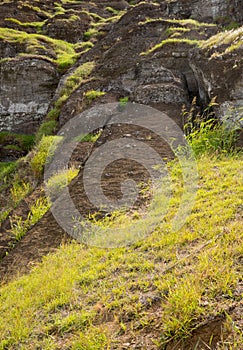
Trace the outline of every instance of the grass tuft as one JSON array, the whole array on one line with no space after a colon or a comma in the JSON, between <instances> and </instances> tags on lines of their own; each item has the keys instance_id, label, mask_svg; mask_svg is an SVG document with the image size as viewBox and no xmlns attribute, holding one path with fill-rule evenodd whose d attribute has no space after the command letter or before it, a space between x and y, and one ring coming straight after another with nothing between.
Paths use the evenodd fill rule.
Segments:
<instances>
[{"instance_id":1,"label":"grass tuft","mask_svg":"<svg viewBox=\"0 0 243 350\"><path fill-rule=\"evenodd\" d=\"M85 95L85 96L89 103L90 103L97 98L102 96L106 94L106 93L101 91L95 90L90 90L86 92Z\"/></svg>"},{"instance_id":2,"label":"grass tuft","mask_svg":"<svg viewBox=\"0 0 243 350\"><path fill-rule=\"evenodd\" d=\"M141 55L148 55L156 51L161 48L165 45L172 44L185 44L193 46L199 46L199 43L201 43L197 40L181 38L169 38L162 41L162 42L156 45L152 48L145 52L141 53Z\"/></svg>"},{"instance_id":3,"label":"grass tuft","mask_svg":"<svg viewBox=\"0 0 243 350\"><path fill-rule=\"evenodd\" d=\"M36 146L33 151L33 155L30 161L30 166L36 178L39 179L42 177L44 170L45 163L48 162L48 156L50 156L51 157L62 138L59 136L43 136L39 143Z\"/></svg>"},{"instance_id":4,"label":"grass tuft","mask_svg":"<svg viewBox=\"0 0 243 350\"><path fill-rule=\"evenodd\" d=\"M60 193L63 188L67 186L71 181L71 180L77 176L79 171L78 169L71 168L54 175L50 178L48 180L46 184L46 188L48 195L51 199L52 201L56 199Z\"/></svg>"},{"instance_id":5,"label":"grass tuft","mask_svg":"<svg viewBox=\"0 0 243 350\"><path fill-rule=\"evenodd\" d=\"M26 220L23 220L23 218L19 216L15 216L10 218L11 228L9 232L13 237L16 241L20 241L32 226L40 220L42 216L46 213L50 206L48 200L44 197L36 200L36 202L30 207L30 211Z\"/></svg>"},{"instance_id":6,"label":"grass tuft","mask_svg":"<svg viewBox=\"0 0 243 350\"><path fill-rule=\"evenodd\" d=\"M56 120L51 120L43 122L38 130L38 131L35 138L35 142L38 144L42 138L44 136L48 136L53 135L54 132L57 126L57 124Z\"/></svg>"}]
</instances>

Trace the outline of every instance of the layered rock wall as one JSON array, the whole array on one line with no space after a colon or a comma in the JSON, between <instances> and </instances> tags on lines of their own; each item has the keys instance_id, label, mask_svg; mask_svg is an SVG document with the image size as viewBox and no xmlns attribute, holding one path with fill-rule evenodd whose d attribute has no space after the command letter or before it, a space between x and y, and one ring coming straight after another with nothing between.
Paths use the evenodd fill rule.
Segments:
<instances>
[{"instance_id":1,"label":"layered rock wall","mask_svg":"<svg viewBox=\"0 0 243 350\"><path fill-rule=\"evenodd\" d=\"M87 91L94 90L99 97L99 91L106 95L96 99L90 104L110 102L125 96L131 101L150 105L166 113L182 127L181 112L183 106L189 106L194 96L197 96L200 108L204 108L211 99L216 96L218 103L238 107L242 105L243 98L242 93L242 28L229 30L224 24L234 22L233 26L240 26L243 18L243 0L224 1L214 0L177 0L169 1L161 0L156 4L137 1L137 5L132 7L125 1L121 3L104 1L91 3L86 1L75 4L68 3L60 4L61 12L55 12L55 4L47 2L39 14L29 7L21 7L22 20L44 20L42 27L42 36L36 38L32 36L29 42L25 39L35 31L34 25L21 26L18 22L8 19L4 23L3 12L0 17L1 24L17 29L20 33L29 32L22 38L18 33L18 39L0 37L0 54L5 60L0 61L0 130L8 130L16 132L34 132L58 99L63 98L62 92L66 89L66 81L72 81L73 87L67 90L57 117L60 126L76 114L89 107L85 98ZM94 62L95 68L89 78L82 79L75 76L77 68L88 62ZM69 56L76 62L72 67L61 72L54 63L59 59L60 55ZM7 17L7 5L3 4L1 8ZM56 39L66 39L66 41L48 41L49 37ZM10 2L11 16L17 16ZM29 50L35 50L35 55L30 56ZM111 4L114 8L111 13Z\"/></svg>"},{"instance_id":2,"label":"layered rock wall","mask_svg":"<svg viewBox=\"0 0 243 350\"><path fill-rule=\"evenodd\" d=\"M56 71L56 67L51 63L40 59L16 59L18 60L5 61L0 64L0 130L25 133L33 133L37 128L45 116L47 112L49 105L58 83L58 75Z\"/></svg>"}]
</instances>

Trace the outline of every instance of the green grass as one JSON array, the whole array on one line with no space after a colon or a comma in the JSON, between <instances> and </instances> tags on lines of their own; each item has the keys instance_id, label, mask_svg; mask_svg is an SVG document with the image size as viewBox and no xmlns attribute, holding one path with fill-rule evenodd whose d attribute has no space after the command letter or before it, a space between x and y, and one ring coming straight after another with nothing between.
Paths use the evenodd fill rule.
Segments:
<instances>
[{"instance_id":1,"label":"green grass","mask_svg":"<svg viewBox=\"0 0 243 350\"><path fill-rule=\"evenodd\" d=\"M42 123L38 130L36 134L35 141L37 143L39 143L43 136L48 136L53 135L54 132L57 126L57 121L55 120L50 120Z\"/></svg>"},{"instance_id":2,"label":"green grass","mask_svg":"<svg viewBox=\"0 0 243 350\"><path fill-rule=\"evenodd\" d=\"M142 25L159 21L170 24L179 24L180 26L166 28L166 37L162 41L151 48L145 52L143 52L139 55L148 55L160 49L166 45L171 44L175 45L180 44L184 44L198 47L204 50L213 50L212 56L216 57L228 54L242 47L243 41L243 27L238 28L236 29L226 30L210 37L210 38L206 40L202 39L193 39L193 33L191 36L191 30L197 30L197 33L200 34L200 28L215 26L214 24L210 24L202 23L190 19L186 20L176 20L154 19L148 19L147 21L139 23Z\"/></svg>"},{"instance_id":3,"label":"green grass","mask_svg":"<svg viewBox=\"0 0 243 350\"><path fill-rule=\"evenodd\" d=\"M46 20L39 22L22 22L15 18L5 18L4 20L8 22L11 22L16 24L24 28L28 27L35 28L37 33L41 33L42 31L42 27L45 25L46 21Z\"/></svg>"},{"instance_id":4,"label":"green grass","mask_svg":"<svg viewBox=\"0 0 243 350\"><path fill-rule=\"evenodd\" d=\"M40 15L47 17L47 18L52 17L52 14L46 11L41 9L40 7L31 5L28 3L26 2L22 4L22 6L36 12Z\"/></svg>"},{"instance_id":5,"label":"green grass","mask_svg":"<svg viewBox=\"0 0 243 350\"><path fill-rule=\"evenodd\" d=\"M0 215L0 224L6 219L11 211L18 206L19 202L23 199L29 194L32 189L30 183L19 176L18 175L18 161L14 162L0 162L0 188L4 195L3 196L6 204L1 208Z\"/></svg>"},{"instance_id":6,"label":"green grass","mask_svg":"<svg viewBox=\"0 0 243 350\"><path fill-rule=\"evenodd\" d=\"M67 90L62 92L68 94L69 94L79 86L82 82L85 79L90 75L92 71L95 67L95 63L94 61L90 61L83 64L74 70L71 75L69 75L65 82L64 86L64 90L65 89Z\"/></svg>"},{"instance_id":7,"label":"green grass","mask_svg":"<svg viewBox=\"0 0 243 350\"><path fill-rule=\"evenodd\" d=\"M8 216L12 210L16 208L21 201L22 200L26 198L28 194L32 191L32 187L30 183L22 179L18 176L17 170L18 168L16 162L14 163L10 163L10 165L4 165L4 176L2 180L2 188L0 189L4 189L9 188L9 192L8 199L5 206L2 209L0 213L0 223L2 223Z\"/></svg>"},{"instance_id":8,"label":"green grass","mask_svg":"<svg viewBox=\"0 0 243 350\"><path fill-rule=\"evenodd\" d=\"M141 55L148 55L156 51L161 48L165 45L172 44L186 44L192 46L199 46L200 41L192 39L182 38L169 38L162 41L162 42L156 45L152 48L145 52L141 53Z\"/></svg>"},{"instance_id":9,"label":"green grass","mask_svg":"<svg viewBox=\"0 0 243 350\"><path fill-rule=\"evenodd\" d=\"M208 50L214 48L216 45L218 52L219 50L219 54L223 55L231 52L240 48L243 44L243 26L239 28L234 30L234 29L222 32L219 33L211 37L207 40L201 43L200 47L203 49ZM215 48L214 51L216 51ZM226 48L224 47L227 46Z\"/></svg>"},{"instance_id":10,"label":"green grass","mask_svg":"<svg viewBox=\"0 0 243 350\"><path fill-rule=\"evenodd\" d=\"M127 97L120 98L119 100L120 106L126 106L126 105L129 101L129 97L125 96Z\"/></svg>"},{"instance_id":11,"label":"green grass","mask_svg":"<svg viewBox=\"0 0 243 350\"><path fill-rule=\"evenodd\" d=\"M9 132L0 132L0 143L3 144L11 146L15 145L18 146L19 150L23 150L21 151L27 152L33 147L34 143L34 135L17 134Z\"/></svg>"},{"instance_id":12,"label":"green grass","mask_svg":"<svg viewBox=\"0 0 243 350\"><path fill-rule=\"evenodd\" d=\"M23 218L19 216L14 216L10 218L11 228L9 232L13 237L16 241L20 241L31 227L41 219L41 218L47 211L50 207L48 200L44 197L40 198L38 198L35 203L30 206L30 210L28 214L27 220L23 220Z\"/></svg>"},{"instance_id":13,"label":"green grass","mask_svg":"<svg viewBox=\"0 0 243 350\"><path fill-rule=\"evenodd\" d=\"M83 64L74 70L71 75L68 76L65 81L63 87L59 93L59 98L55 101L54 106L49 113L48 112L47 118L53 120L57 120L59 116L62 107L66 101L75 89L76 90L81 84L81 83L85 81L91 73L95 66L94 60L90 62L87 62ZM42 133L41 131L42 125L37 133ZM49 126L50 121L47 121L47 122Z\"/></svg>"},{"instance_id":14,"label":"green grass","mask_svg":"<svg viewBox=\"0 0 243 350\"><path fill-rule=\"evenodd\" d=\"M81 51L85 51L88 50L94 46L94 44L93 43L89 41L85 41L85 42L78 43L74 44L74 47L77 52Z\"/></svg>"},{"instance_id":15,"label":"green grass","mask_svg":"<svg viewBox=\"0 0 243 350\"><path fill-rule=\"evenodd\" d=\"M190 32L190 29L189 28L181 27L171 27L167 29L167 33L170 34L174 34L176 32L184 32L182 33Z\"/></svg>"},{"instance_id":16,"label":"green grass","mask_svg":"<svg viewBox=\"0 0 243 350\"><path fill-rule=\"evenodd\" d=\"M199 128L192 128L191 132L188 134L187 138L196 156L204 154L221 154L223 153L228 154L234 152L236 141L236 135L235 131L228 128L223 123L222 125L218 124L215 125L215 119L210 119L206 121L201 121Z\"/></svg>"},{"instance_id":17,"label":"green grass","mask_svg":"<svg viewBox=\"0 0 243 350\"><path fill-rule=\"evenodd\" d=\"M86 92L85 95L85 96L89 103L90 103L97 98L102 96L105 95L105 92L100 91L96 90L90 90Z\"/></svg>"},{"instance_id":18,"label":"green grass","mask_svg":"<svg viewBox=\"0 0 243 350\"><path fill-rule=\"evenodd\" d=\"M0 64L11 61L13 59L8 57L7 57L5 58L1 58L0 60Z\"/></svg>"},{"instance_id":19,"label":"green grass","mask_svg":"<svg viewBox=\"0 0 243 350\"><path fill-rule=\"evenodd\" d=\"M10 190L11 195L11 199L15 206L23 199L24 199L31 190L31 185L27 182L22 181L19 179L18 179L14 181Z\"/></svg>"},{"instance_id":20,"label":"green grass","mask_svg":"<svg viewBox=\"0 0 243 350\"><path fill-rule=\"evenodd\" d=\"M74 177L75 178L78 174L79 170L74 168L70 168L60 173L56 174L49 178L46 184L46 188L48 195L52 200L52 201L56 199L60 194L62 189L68 185Z\"/></svg>"},{"instance_id":21,"label":"green grass","mask_svg":"<svg viewBox=\"0 0 243 350\"><path fill-rule=\"evenodd\" d=\"M77 58L77 55L74 49L74 45L65 41L50 38L50 37L38 34L29 34L23 31L19 31L7 28L0 28L0 40L12 43L18 43L24 45L26 54L38 55L40 49L45 51L46 56L50 58L54 62L57 64L60 70L64 70L68 68L73 64L74 64ZM54 51L56 57L54 60L52 57Z\"/></svg>"},{"instance_id":22,"label":"green grass","mask_svg":"<svg viewBox=\"0 0 243 350\"><path fill-rule=\"evenodd\" d=\"M55 15L60 14L64 14L65 12L64 8L60 5L62 4L56 2L55 4L54 2L55 8L54 7L55 11Z\"/></svg>"},{"instance_id":23,"label":"green grass","mask_svg":"<svg viewBox=\"0 0 243 350\"><path fill-rule=\"evenodd\" d=\"M39 143L36 146L33 151L33 154L30 161L30 166L33 173L36 178L39 179L42 177L44 170L45 163L48 162L48 157L52 155L61 140L61 136L43 136Z\"/></svg>"},{"instance_id":24,"label":"green grass","mask_svg":"<svg viewBox=\"0 0 243 350\"><path fill-rule=\"evenodd\" d=\"M91 38L96 36L99 32L96 28L90 28L89 30L85 32L83 36L84 38L84 40L89 41Z\"/></svg>"},{"instance_id":25,"label":"green grass","mask_svg":"<svg viewBox=\"0 0 243 350\"><path fill-rule=\"evenodd\" d=\"M194 46L199 47L204 44L204 39L195 38L195 30L199 34L204 38L205 32L204 33L205 28L217 27L215 24L201 22L191 19L180 20L172 19L165 19L163 18L153 19L148 18L144 22L140 22L139 25L143 26L150 23L163 23L165 26L165 35L163 40L147 51L140 54L143 55L147 55L152 53L163 47L164 45L171 44L177 45L178 44L185 44Z\"/></svg>"},{"instance_id":26,"label":"green grass","mask_svg":"<svg viewBox=\"0 0 243 350\"><path fill-rule=\"evenodd\" d=\"M53 107L48 113L46 121L42 123L36 134L36 144L40 141L43 135L52 135L57 127L57 121L62 107L73 91L77 89L88 77L91 73L95 66L94 61L85 63L73 70L72 74L67 77L62 88L59 93L59 96L55 102Z\"/></svg>"},{"instance_id":27,"label":"green grass","mask_svg":"<svg viewBox=\"0 0 243 350\"><path fill-rule=\"evenodd\" d=\"M83 135L85 134L81 134L78 136L74 138L75 142L93 142L93 143L97 141L97 140L101 134L101 132L99 132L95 134L90 133L90 134Z\"/></svg>"},{"instance_id":28,"label":"green grass","mask_svg":"<svg viewBox=\"0 0 243 350\"><path fill-rule=\"evenodd\" d=\"M5 180L4 179L13 173L16 169L16 162L0 162L0 180L1 182Z\"/></svg>"},{"instance_id":29,"label":"green grass","mask_svg":"<svg viewBox=\"0 0 243 350\"><path fill-rule=\"evenodd\" d=\"M3 147L5 148L3 149L8 150L21 151L21 148L17 145L7 145Z\"/></svg>"},{"instance_id":30,"label":"green grass","mask_svg":"<svg viewBox=\"0 0 243 350\"><path fill-rule=\"evenodd\" d=\"M215 27L216 25L216 24L200 22L196 20L192 19L185 19L179 20L175 19L159 18L148 18L144 21L139 23L141 25L145 25L149 23L153 23L162 22L167 23L178 24L182 26L185 26L193 28L208 27Z\"/></svg>"},{"instance_id":31,"label":"green grass","mask_svg":"<svg viewBox=\"0 0 243 350\"><path fill-rule=\"evenodd\" d=\"M62 349L109 349L118 342L122 334L135 338L148 333L153 338L155 343L162 345L172 338L177 339L188 336L197 323L207 317L226 312L231 304L236 286L242 276L241 258L243 253L243 223L241 219L242 207L243 157L223 156L217 157L205 155L198 159L199 180L197 198L192 211L183 227L177 232L171 231L171 220L177 210L183 190L180 167L175 161L169 165L172 181L173 198L170 203L170 208L164 219L146 239L126 248L104 249L85 247L74 242L63 246L54 254L47 256L41 264L30 273L3 286L0 291L0 349L20 349L29 350L34 348L53 349L60 349L60 339ZM237 349L242 348L243 342L236 333ZM118 215L116 220L124 221ZM110 224L105 220L102 225ZM227 323L233 324L228 318Z\"/></svg>"},{"instance_id":32,"label":"green grass","mask_svg":"<svg viewBox=\"0 0 243 350\"><path fill-rule=\"evenodd\" d=\"M6 219L10 213L11 211L11 209L9 208L7 209L5 209L1 210L0 215L0 224L6 220Z\"/></svg>"},{"instance_id":33,"label":"green grass","mask_svg":"<svg viewBox=\"0 0 243 350\"><path fill-rule=\"evenodd\" d=\"M134 338L148 333L160 347L171 339L180 339L188 337L197 324L207 317L226 312L232 303L240 301L233 294L242 276L241 260L243 252L242 241L243 237L242 204L243 156L233 152L234 135L226 129L212 124L208 121L202 123L199 129L192 129L188 139L198 158L199 183L196 202L183 228L176 232L171 229L171 221L178 208L183 191L180 166L175 161L168 165L171 176L171 188L173 195L164 219L146 239L137 242L126 248L102 249L88 247L74 242L64 245L55 253L44 258L42 263L29 274L2 286L0 290L0 350L10 349L30 350L35 349L108 350L120 343L121 335ZM56 121L63 105L71 94L90 76L94 68L94 62L88 62L73 71L66 80L57 100L48 115L48 120L41 125L36 137L36 146L33 151L30 165L35 177L41 179L49 148L61 141L58 137L50 136L57 125ZM54 50L57 56L54 60L62 70L70 67L76 60L76 50L83 49L83 44L71 44L43 36L0 28L0 39L24 44L30 54L37 54L39 49ZM209 49L216 45L230 45L227 52L237 49L242 43L240 30L221 33L204 42L185 38L167 38L144 54L152 53L167 44L183 43ZM11 234L18 242L34 223L38 222L50 205L44 197L33 204L26 220L18 216L11 218ZM91 221L101 228L122 228L126 238L131 235L130 227L145 215L142 210L136 213L117 212L101 220L91 217ZM52 197L77 174L77 170L70 169L65 173L54 175L47 184ZM168 20L168 24L173 23L182 27L167 29L167 35L183 34L193 29L208 25L192 20ZM31 191L30 183L17 180L13 182L11 189L11 200L17 203ZM16 163L0 164L0 179L6 178L16 170ZM109 21L96 16L97 25L85 34L85 40L97 35L97 28ZM243 348L243 338L233 329L234 341L228 347L238 349ZM88 104L106 93L96 90L90 90L85 93ZM164 197L157 197L154 214L164 210ZM94 141L93 135L81 136L81 141ZM234 328L234 321L227 317L228 328ZM55 12L63 13L63 8L56 3ZM120 100L121 105L128 103L126 98ZM141 230L147 229L145 220ZM1 215L8 215L7 211Z\"/></svg>"},{"instance_id":34,"label":"green grass","mask_svg":"<svg viewBox=\"0 0 243 350\"><path fill-rule=\"evenodd\" d=\"M241 26L238 22L234 21L232 21L224 27L226 28L224 29L229 30L236 29L240 27Z\"/></svg>"},{"instance_id":35,"label":"green grass","mask_svg":"<svg viewBox=\"0 0 243 350\"><path fill-rule=\"evenodd\" d=\"M119 14L120 11L119 10L115 10L114 8L107 6L109 7L107 7L104 9L115 15Z\"/></svg>"}]
</instances>

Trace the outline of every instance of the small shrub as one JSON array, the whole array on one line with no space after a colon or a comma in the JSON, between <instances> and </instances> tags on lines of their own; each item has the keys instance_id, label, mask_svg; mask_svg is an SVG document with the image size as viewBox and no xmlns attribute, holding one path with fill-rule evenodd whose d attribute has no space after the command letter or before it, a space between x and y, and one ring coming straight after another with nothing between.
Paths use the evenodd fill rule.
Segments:
<instances>
[{"instance_id":1,"label":"small shrub","mask_svg":"<svg viewBox=\"0 0 243 350\"><path fill-rule=\"evenodd\" d=\"M129 101L129 97L123 97L125 98L120 98L119 101L121 107L122 105L122 107L127 105L127 104Z\"/></svg>"},{"instance_id":2,"label":"small shrub","mask_svg":"<svg viewBox=\"0 0 243 350\"><path fill-rule=\"evenodd\" d=\"M47 136L52 135L57 125L57 122L54 120L50 120L41 124L41 125L36 135L36 143L39 143L43 136Z\"/></svg>"},{"instance_id":3,"label":"small shrub","mask_svg":"<svg viewBox=\"0 0 243 350\"><path fill-rule=\"evenodd\" d=\"M234 147L236 140L236 136L234 131L227 128L222 124L215 124L215 119L209 119L211 120L201 122L199 129L193 128L187 138L196 156L201 155L207 153L211 154L228 153L233 153Z\"/></svg>"},{"instance_id":4,"label":"small shrub","mask_svg":"<svg viewBox=\"0 0 243 350\"><path fill-rule=\"evenodd\" d=\"M15 205L17 205L22 199L26 197L26 195L30 192L31 188L30 184L29 183L21 182L18 180L14 182L12 188L10 189L11 197L12 200Z\"/></svg>"},{"instance_id":5,"label":"small shrub","mask_svg":"<svg viewBox=\"0 0 243 350\"><path fill-rule=\"evenodd\" d=\"M4 181L5 177L6 178L13 173L16 169L16 162L0 162L0 181Z\"/></svg>"},{"instance_id":6,"label":"small shrub","mask_svg":"<svg viewBox=\"0 0 243 350\"><path fill-rule=\"evenodd\" d=\"M86 50L91 48L95 45L92 42L88 41L80 43L76 43L74 47L77 52L80 51Z\"/></svg>"},{"instance_id":7,"label":"small shrub","mask_svg":"<svg viewBox=\"0 0 243 350\"><path fill-rule=\"evenodd\" d=\"M28 229L28 227L26 221L24 221L22 217L17 216L13 218L10 218L10 222L11 226L10 232L16 241L20 241L22 238L26 233Z\"/></svg>"},{"instance_id":8,"label":"small shrub","mask_svg":"<svg viewBox=\"0 0 243 350\"><path fill-rule=\"evenodd\" d=\"M90 103L95 99L104 95L105 95L105 92L93 90L89 90L91 91L87 91L85 94L85 98L86 97L89 103Z\"/></svg>"},{"instance_id":9,"label":"small shrub","mask_svg":"<svg viewBox=\"0 0 243 350\"><path fill-rule=\"evenodd\" d=\"M60 110L55 107L51 109L47 116L48 120L52 120L56 121L57 120L60 113Z\"/></svg>"},{"instance_id":10,"label":"small shrub","mask_svg":"<svg viewBox=\"0 0 243 350\"><path fill-rule=\"evenodd\" d=\"M83 38L85 41L88 41L93 37L98 34L98 30L96 28L92 28L90 29L84 33Z\"/></svg>"},{"instance_id":11,"label":"small shrub","mask_svg":"<svg viewBox=\"0 0 243 350\"><path fill-rule=\"evenodd\" d=\"M6 209L8 210L4 210L0 211L0 224L6 220L8 216L11 211L11 209Z\"/></svg>"},{"instance_id":12,"label":"small shrub","mask_svg":"<svg viewBox=\"0 0 243 350\"><path fill-rule=\"evenodd\" d=\"M45 213L49 210L50 206L50 204L47 198L45 197L40 197L42 198L38 198L34 204L30 206L30 211L31 215L29 220L30 226L33 225L39 221Z\"/></svg>"},{"instance_id":13,"label":"small shrub","mask_svg":"<svg viewBox=\"0 0 243 350\"><path fill-rule=\"evenodd\" d=\"M183 110L183 119L186 119L186 122L184 126L184 130L186 137L192 148L196 156L201 155L206 153L211 154L231 153L234 151L236 140L236 131L229 127L224 123L220 123L216 118L214 112L214 107L218 105L217 101L215 96L210 102L201 115L195 115L196 98L193 99L190 110L189 112Z\"/></svg>"}]
</instances>

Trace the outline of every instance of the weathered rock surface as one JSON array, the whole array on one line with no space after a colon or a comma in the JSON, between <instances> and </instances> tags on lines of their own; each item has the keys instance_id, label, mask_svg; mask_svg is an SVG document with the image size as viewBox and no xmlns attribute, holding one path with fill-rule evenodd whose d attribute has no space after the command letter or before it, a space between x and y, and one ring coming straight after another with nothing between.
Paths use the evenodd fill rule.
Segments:
<instances>
[{"instance_id":1,"label":"weathered rock surface","mask_svg":"<svg viewBox=\"0 0 243 350\"><path fill-rule=\"evenodd\" d=\"M243 21L243 15L242 11L243 5L243 0L233 0L231 1L225 0L173 0L168 2L167 7L167 12L169 16L173 16L181 18L187 18L191 17L201 21L213 21L217 20L226 21L231 21L233 20L241 22ZM162 1L163 3L166 1Z\"/></svg>"},{"instance_id":2,"label":"weathered rock surface","mask_svg":"<svg viewBox=\"0 0 243 350\"><path fill-rule=\"evenodd\" d=\"M42 59L18 59L0 63L0 93L1 97L0 104L0 130L5 130L24 133L32 133L36 129L47 112L49 104L58 83L58 74L54 65Z\"/></svg>"},{"instance_id":3,"label":"weathered rock surface","mask_svg":"<svg viewBox=\"0 0 243 350\"><path fill-rule=\"evenodd\" d=\"M241 86L242 56L240 47L227 54L221 52L225 46L220 37L210 49L197 48L197 45L216 35L219 30L217 26L185 22L162 21L157 18L165 17L168 9L166 6L157 6L153 4L142 4L127 12L118 23L113 25L113 29L82 58L80 62L96 59L97 63L94 76L99 77L92 82L84 83L70 97L61 112L59 125L63 125L66 121L84 108L84 99L85 91L92 89L104 91L108 95L116 96L116 98L127 96L132 101L150 105L166 113L182 126L181 111L183 105L189 106L193 97L197 95L199 106L206 106L213 97L217 96L219 104L225 101L234 101L239 105L241 98ZM175 31L186 28L183 37L190 42L180 40L181 36L169 37L168 32L172 26ZM142 54L168 38L172 40L148 55ZM155 21L146 22L148 16ZM170 2L167 6L171 6L177 2ZM243 37L240 31L239 37ZM215 55L218 49L219 54Z\"/></svg>"},{"instance_id":4,"label":"weathered rock surface","mask_svg":"<svg viewBox=\"0 0 243 350\"><path fill-rule=\"evenodd\" d=\"M47 20L43 28L43 34L53 38L58 39L65 40L72 43L78 42L78 41L83 39L84 33L88 30L90 22L90 17L85 13L80 12L80 13L70 15L62 14L57 15Z\"/></svg>"},{"instance_id":5,"label":"weathered rock surface","mask_svg":"<svg viewBox=\"0 0 243 350\"><path fill-rule=\"evenodd\" d=\"M103 2L56 3L52 1L38 2L39 12L30 4L17 3L17 8L21 8L19 18L14 9L13 2L9 3L9 16L7 12L7 4L2 4L0 20L1 25L33 33L37 29L32 25L23 26L6 18L13 17L23 22L32 21L44 21L40 33L55 39L64 39L71 43L78 43L79 60L62 78L57 89L58 75L54 65L38 56L43 55L53 60L57 59L58 50L43 39L36 46L31 43L1 40L0 51L1 57L18 57L20 53L28 53L34 45L36 57L1 63L1 129L7 128L14 131L33 132L40 121L44 119L65 86L65 81L72 76L76 68L89 61L95 61L95 67L90 78L85 79L71 90L61 107L59 115L59 125L61 126L76 114L97 103L111 102L125 96L131 101L150 105L166 113L182 127L181 112L182 106L188 106L196 95L199 108L204 108L213 97L217 96L218 103L224 107L215 110L219 116L228 114L225 106L229 105L231 110L242 106L242 32L241 28L230 31L221 37L219 33L226 29L220 26L234 22L235 27L243 21L243 0L226 1L212 0L201 1L189 0L158 1L157 3L135 1L138 6L132 7L125 1L119 2L101 1ZM89 102L86 98L86 92L91 90L101 91L106 94ZM91 41L96 44L88 51L82 53L82 46L90 36ZM89 34L84 35L86 31L96 32L102 31L102 37ZM125 10L120 17L109 19L121 10ZM202 21L217 23L213 24L201 23Z\"/></svg>"}]
</instances>

